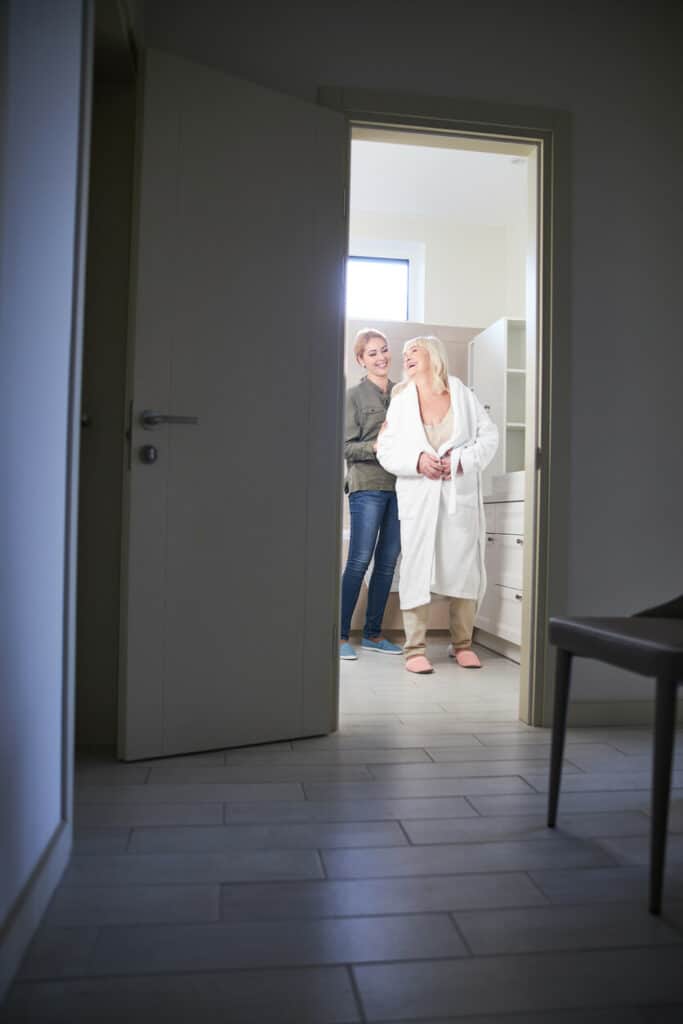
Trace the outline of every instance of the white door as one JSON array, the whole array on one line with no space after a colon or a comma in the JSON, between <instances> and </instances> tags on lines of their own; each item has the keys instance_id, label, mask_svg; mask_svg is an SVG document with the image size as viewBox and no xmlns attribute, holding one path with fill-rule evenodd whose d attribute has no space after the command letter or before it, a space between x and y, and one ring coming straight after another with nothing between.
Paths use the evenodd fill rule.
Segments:
<instances>
[{"instance_id":1,"label":"white door","mask_svg":"<svg viewBox=\"0 0 683 1024\"><path fill-rule=\"evenodd\" d=\"M343 116L158 52L149 52L144 70L139 130L130 363L130 464L127 472L121 664L120 757L133 759L327 733L336 727L338 680L337 636L343 361L343 290L346 237L344 194L347 178L348 128ZM144 412L199 421L143 423Z\"/></svg>"}]
</instances>

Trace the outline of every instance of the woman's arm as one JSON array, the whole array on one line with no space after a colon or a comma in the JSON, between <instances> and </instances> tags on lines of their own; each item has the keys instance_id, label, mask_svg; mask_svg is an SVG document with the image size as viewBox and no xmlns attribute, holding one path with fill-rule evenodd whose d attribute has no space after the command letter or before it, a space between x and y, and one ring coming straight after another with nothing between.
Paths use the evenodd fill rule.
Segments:
<instances>
[{"instance_id":1,"label":"woman's arm","mask_svg":"<svg viewBox=\"0 0 683 1024\"><path fill-rule=\"evenodd\" d=\"M491 462L497 450L499 441L498 429L475 395L471 393L471 398L474 402L476 418L476 435L474 440L452 450L452 472L456 473L460 468L463 473L480 472Z\"/></svg>"},{"instance_id":2,"label":"woman's arm","mask_svg":"<svg viewBox=\"0 0 683 1024\"><path fill-rule=\"evenodd\" d=\"M400 401L392 400L389 407L386 420L378 438L377 458L379 462L387 471L395 476L412 477L418 477L422 474L418 469L419 458L423 450L423 446L406 441L406 432L402 427L402 410Z\"/></svg>"},{"instance_id":3,"label":"woman's arm","mask_svg":"<svg viewBox=\"0 0 683 1024\"><path fill-rule=\"evenodd\" d=\"M356 403L350 390L346 397L346 408L344 454L347 463L366 461L376 462L376 440L361 441L362 426L360 422Z\"/></svg>"}]
</instances>

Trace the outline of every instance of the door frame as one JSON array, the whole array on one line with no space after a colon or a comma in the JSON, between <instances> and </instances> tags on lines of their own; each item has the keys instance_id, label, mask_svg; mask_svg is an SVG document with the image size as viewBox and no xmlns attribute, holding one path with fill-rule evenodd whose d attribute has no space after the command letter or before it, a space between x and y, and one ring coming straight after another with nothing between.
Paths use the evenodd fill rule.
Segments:
<instances>
[{"instance_id":1,"label":"door frame","mask_svg":"<svg viewBox=\"0 0 683 1024\"><path fill-rule=\"evenodd\" d=\"M548 616L566 611L568 569L569 417L569 231L570 115L565 112L453 98L431 98L391 92L322 85L318 91L318 103L344 113L351 127L398 128L529 144L537 153L536 245L537 259L535 306L538 331L532 355L535 361L535 436L527 437L525 462L535 464L535 471L525 473L525 540L524 581L525 602L523 607L519 718L532 726L547 726L551 723L554 670L554 651L548 642Z\"/></svg>"}]
</instances>

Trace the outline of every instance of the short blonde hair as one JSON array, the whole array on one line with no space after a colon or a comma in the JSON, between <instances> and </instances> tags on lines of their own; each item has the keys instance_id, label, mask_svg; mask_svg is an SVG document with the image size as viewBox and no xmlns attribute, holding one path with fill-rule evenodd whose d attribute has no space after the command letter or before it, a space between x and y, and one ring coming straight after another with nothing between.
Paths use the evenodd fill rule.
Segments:
<instances>
[{"instance_id":1,"label":"short blonde hair","mask_svg":"<svg viewBox=\"0 0 683 1024\"><path fill-rule=\"evenodd\" d=\"M442 341L437 336L418 336L405 342L403 349L403 355L413 345L426 351L429 357L432 371L432 389L435 394L439 394L449 390L449 377L447 353ZM404 378L393 390L392 394L396 395L410 383L410 379L404 374Z\"/></svg>"},{"instance_id":2,"label":"short blonde hair","mask_svg":"<svg viewBox=\"0 0 683 1024\"><path fill-rule=\"evenodd\" d=\"M377 329L369 328L364 328L357 333L355 339L353 349L356 360L358 363L364 352L366 347L372 338L375 337L382 339L388 346L388 340L384 334Z\"/></svg>"}]
</instances>

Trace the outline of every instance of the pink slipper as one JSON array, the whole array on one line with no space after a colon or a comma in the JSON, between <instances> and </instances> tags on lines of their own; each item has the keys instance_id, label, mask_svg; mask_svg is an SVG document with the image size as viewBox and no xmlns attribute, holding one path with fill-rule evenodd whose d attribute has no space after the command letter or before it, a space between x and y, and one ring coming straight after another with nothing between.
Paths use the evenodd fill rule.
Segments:
<instances>
[{"instance_id":1,"label":"pink slipper","mask_svg":"<svg viewBox=\"0 0 683 1024\"><path fill-rule=\"evenodd\" d=\"M454 657L459 666L465 668L481 668L481 663L478 657L472 649L457 649L449 656Z\"/></svg>"},{"instance_id":2,"label":"pink slipper","mask_svg":"<svg viewBox=\"0 0 683 1024\"><path fill-rule=\"evenodd\" d=\"M406 660L406 669L407 671L419 674L429 674L434 672L433 667L427 658L422 655L416 655Z\"/></svg>"}]
</instances>

